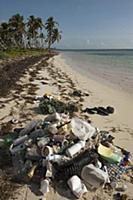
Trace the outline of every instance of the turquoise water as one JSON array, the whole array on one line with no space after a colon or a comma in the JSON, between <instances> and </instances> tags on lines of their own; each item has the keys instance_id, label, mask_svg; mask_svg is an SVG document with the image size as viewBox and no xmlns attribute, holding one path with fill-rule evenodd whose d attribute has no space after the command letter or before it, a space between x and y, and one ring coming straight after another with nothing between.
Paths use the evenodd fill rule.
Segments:
<instances>
[{"instance_id":1,"label":"turquoise water","mask_svg":"<svg viewBox=\"0 0 133 200\"><path fill-rule=\"evenodd\" d=\"M84 75L99 81L100 80L120 90L133 94L133 50L85 50L79 51L81 50L77 51L69 51L61 52L62 56L66 59L66 61L70 66Z\"/></svg>"}]
</instances>

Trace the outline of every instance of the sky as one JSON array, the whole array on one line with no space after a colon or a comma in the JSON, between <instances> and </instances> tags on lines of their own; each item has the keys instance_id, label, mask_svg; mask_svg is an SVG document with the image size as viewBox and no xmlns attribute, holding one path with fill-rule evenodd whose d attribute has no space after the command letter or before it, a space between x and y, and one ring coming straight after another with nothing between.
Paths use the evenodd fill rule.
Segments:
<instances>
[{"instance_id":1,"label":"sky","mask_svg":"<svg viewBox=\"0 0 133 200\"><path fill-rule=\"evenodd\" d=\"M45 22L49 16L53 16L59 24L59 28L62 32L62 39L59 44L55 45L58 48L63 48L72 49L76 48L81 49L95 49L100 48L104 49L111 48L133 48L133 0L0 0L0 21L7 21L9 17L17 13L23 14L26 20L30 15L34 15L43 18Z\"/></svg>"}]
</instances>

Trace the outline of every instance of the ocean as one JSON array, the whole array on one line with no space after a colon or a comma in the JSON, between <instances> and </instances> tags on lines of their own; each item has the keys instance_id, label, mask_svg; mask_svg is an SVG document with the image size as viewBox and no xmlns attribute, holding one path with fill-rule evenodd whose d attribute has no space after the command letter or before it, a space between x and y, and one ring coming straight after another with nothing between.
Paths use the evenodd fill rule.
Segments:
<instances>
[{"instance_id":1,"label":"ocean","mask_svg":"<svg viewBox=\"0 0 133 200\"><path fill-rule=\"evenodd\" d=\"M97 81L102 81L103 83L108 85L112 87L125 92L129 94L133 94L133 50L76 50L71 51L73 50L69 51L61 51L61 54L66 61L66 63L70 65L74 70L76 70L85 76L86 76Z\"/></svg>"}]
</instances>

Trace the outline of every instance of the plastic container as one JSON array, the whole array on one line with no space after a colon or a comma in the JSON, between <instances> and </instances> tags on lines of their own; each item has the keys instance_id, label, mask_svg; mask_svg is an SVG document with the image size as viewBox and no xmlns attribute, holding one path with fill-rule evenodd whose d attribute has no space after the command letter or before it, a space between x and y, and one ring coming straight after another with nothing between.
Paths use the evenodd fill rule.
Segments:
<instances>
[{"instance_id":1,"label":"plastic container","mask_svg":"<svg viewBox=\"0 0 133 200\"><path fill-rule=\"evenodd\" d=\"M83 184L78 176L75 175L73 176L67 181L68 185L72 192L77 198L81 198L83 194L87 192L88 191L85 185Z\"/></svg>"},{"instance_id":2,"label":"plastic container","mask_svg":"<svg viewBox=\"0 0 133 200\"><path fill-rule=\"evenodd\" d=\"M59 161L59 163L63 160L64 156L56 154L53 154L48 156L47 155L46 160L56 162L58 163Z\"/></svg>"},{"instance_id":3,"label":"plastic container","mask_svg":"<svg viewBox=\"0 0 133 200\"><path fill-rule=\"evenodd\" d=\"M95 189L100 187L101 185L101 187L106 183L108 182L108 173L96 167L92 164L91 164L84 166L81 173L81 176L84 181L85 184L88 189Z\"/></svg>"},{"instance_id":4,"label":"plastic container","mask_svg":"<svg viewBox=\"0 0 133 200\"><path fill-rule=\"evenodd\" d=\"M41 191L43 195L44 195L49 192L49 182L46 178L45 180L42 180L41 183L40 191Z\"/></svg>"},{"instance_id":5,"label":"plastic container","mask_svg":"<svg viewBox=\"0 0 133 200\"><path fill-rule=\"evenodd\" d=\"M53 154L53 148L49 146L46 146L42 148L41 153L42 156L47 157L49 155Z\"/></svg>"},{"instance_id":6,"label":"plastic container","mask_svg":"<svg viewBox=\"0 0 133 200\"><path fill-rule=\"evenodd\" d=\"M85 141L79 141L79 142L75 144L66 150L66 152L67 156L72 157L77 153L83 148L85 147Z\"/></svg>"},{"instance_id":7,"label":"plastic container","mask_svg":"<svg viewBox=\"0 0 133 200\"><path fill-rule=\"evenodd\" d=\"M121 162L122 158L122 153L120 156L119 152L113 152L113 150L112 149L105 146L101 144L99 144L98 151L99 154L106 160L111 163L116 163L117 164Z\"/></svg>"},{"instance_id":8,"label":"plastic container","mask_svg":"<svg viewBox=\"0 0 133 200\"><path fill-rule=\"evenodd\" d=\"M90 138L95 136L97 133L97 129L94 127L93 127L88 123L87 122L80 119L76 117L72 119L71 122L71 128L74 135L81 140L86 140L90 139Z\"/></svg>"}]
</instances>

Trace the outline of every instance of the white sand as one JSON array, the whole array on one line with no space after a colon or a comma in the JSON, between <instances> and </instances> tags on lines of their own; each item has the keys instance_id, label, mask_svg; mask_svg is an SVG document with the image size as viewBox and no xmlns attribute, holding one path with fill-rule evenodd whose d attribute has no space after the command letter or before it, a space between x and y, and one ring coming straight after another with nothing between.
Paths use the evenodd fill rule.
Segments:
<instances>
[{"instance_id":1,"label":"white sand","mask_svg":"<svg viewBox=\"0 0 133 200\"><path fill-rule=\"evenodd\" d=\"M84 92L87 91L90 95L85 98L84 107L106 106L110 105L115 108L115 113L111 115L107 116L101 116L96 114L87 116L91 119L93 125L101 130L110 130L115 127L116 131L110 133L115 136L115 143L118 145L127 149L133 153L133 121L132 123L133 116L132 111L133 113L133 107L132 100L128 96L121 92L111 88L101 83L87 78L77 72L74 71L71 67L66 64L64 59L59 55L54 57L49 60L49 66L54 66L67 74L73 81L76 85L76 89L80 89ZM10 116L13 109L14 111L13 117L17 116L20 120L20 125L23 125L21 116L22 112L28 116L28 118L26 122L33 119L40 118L42 119L45 116L35 113L32 108L39 105L25 103L25 96L29 95L28 92L28 86L25 90L19 93L19 99L17 98L14 100L5 103L5 107L1 109L0 119L1 117L1 123L8 121L8 116L10 112ZM48 71L45 67L38 71L37 79L39 77L44 79L47 78L49 79L49 84L43 85L40 80L35 79L32 83L37 85L38 89L36 91L36 95L42 95L45 93L50 93L56 96L59 96L60 92L58 89L58 85L52 85L57 81L50 77ZM50 187L50 191L47 195L47 200L62 200L73 199L69 190L64 190L62 191L58 185L56 185L56 190ZM22 193L24 195L19 195L17 199L20 200L26 199L24 200L38 200L40 197L31 192L27 185L24 187ZM106 195L108 194L99 191L96 195L101 197L101 200L110 200L113 198ZM21 79L21 84L30 84L29 79L30 77L27 71L27 76ZM88 200L94 200L92 196L94 195L89 192L81 199ZM127 192L133 197L133 186L131 183ZM70 90L68 82L63 84L67 87L67 90ZM12 91L8 98L12 98L12 94L16 91ZM34 71L35 64L32 69ZM19 127L18 123L15 127Z\"/></svg>"},{"instance_id":2,"label":"white sand","mask_svg":"<svg viewBox=\"0 0 133 200\"><path fill-rule=\"evenodd\" d=\"M133 153L133 99L129 96L123 92L113 89L99 82L89 79L89 78L82 75L78 72L73 70L72 67L67 65L61 55L59 55L54 57L54 59L51 59L51 62L54 62L54 65L60 68L64 71L67 72L72 79L78 86L78 88L84 91L88 91L90 94L90 96L86 98L86 100L84 104L85 107L106 106L110 105L114 107L115 109L115 113L111 115L107 116L94 115L90 115L93 124L97 127L103 130L109 130L113 127L117 128L116 129L116 132L112 134L116 137L115 139L115 143L120 146L126 148Z\"/></svg>"}]
</instances>

